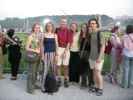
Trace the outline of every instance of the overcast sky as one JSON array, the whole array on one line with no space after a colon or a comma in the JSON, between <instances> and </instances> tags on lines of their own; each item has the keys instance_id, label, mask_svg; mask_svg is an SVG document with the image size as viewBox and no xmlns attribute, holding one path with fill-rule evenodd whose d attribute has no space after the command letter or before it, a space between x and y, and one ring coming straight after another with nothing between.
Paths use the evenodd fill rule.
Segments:
<instances>
[{"instance_id":1,"label":"overcast sky","mask_svg":"<svg viewBox=\"0 0 133 100\"><path fill-rule=\"evenodd\" d=\"M86 14L84 15L91 14L106 14L113 17L118 16L124 15L128 15L133 16L133 8L132 3L133 5L133 0L0 0L0 19L2 19L8 17L18 17L22 18L34 16L49 15L55 15L72 14Z\"/></svg>"}]
</instances>

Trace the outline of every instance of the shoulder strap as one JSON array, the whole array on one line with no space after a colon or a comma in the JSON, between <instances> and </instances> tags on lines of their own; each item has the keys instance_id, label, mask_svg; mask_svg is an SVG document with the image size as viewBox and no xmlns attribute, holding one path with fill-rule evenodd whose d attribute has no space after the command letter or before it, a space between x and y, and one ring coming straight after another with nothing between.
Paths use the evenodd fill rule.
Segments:
<instances>
[{"instance_id":1,"label":"shoulder strap","mask_svg":"<svg viewBox=\"0 0 133 100\"><path fill-rule=\"evenodd\" d=\"M97 41L98 53L100 52L101 42L100 34L101 34L99 30L97 33Z\"/></svg>"},{"instance_id":2,"label":"shoulder strap","mask_svg":"<svg viewBox=\"0 0 133 100\"><path fill-rule=\"evenodd\" d=\"M85 37L85 40L83 44L83 47L81 51L84 51L87 43L88 41Z\"/></svg>"}]
</instances>

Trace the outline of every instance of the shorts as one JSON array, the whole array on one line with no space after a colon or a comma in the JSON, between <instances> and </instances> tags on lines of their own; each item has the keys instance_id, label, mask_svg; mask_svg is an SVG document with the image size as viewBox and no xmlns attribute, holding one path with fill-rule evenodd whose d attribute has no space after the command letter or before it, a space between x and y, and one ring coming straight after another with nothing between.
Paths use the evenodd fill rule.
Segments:
<instances>
[{"instance_id":1,"label":"shorts","mask_svg":"<svg viewBox=\"0 0 133 100\"><path fill-rule=\"evenodd\" d=\"M66 57L62 57L63 54L65 50L65 48L59 47L58 47L57 51L58 55L57 60L57 66L62 66L60 65L68 66L69 64L70 55L70 51L68 50L66 53Z\"/></svg>"},{"instance_id":2,"label":"shorts","mask_svg":"<svg viewBox=\"0 0 133 100\"><path fill-rule=\"evenodd\" d=\"M89 59L90 67L91 69L95 69L101 71L102 71L104 60L100 60L102 61L100 63L96 63L96 61L94 60Z\"/></svg>"}]
</instances>

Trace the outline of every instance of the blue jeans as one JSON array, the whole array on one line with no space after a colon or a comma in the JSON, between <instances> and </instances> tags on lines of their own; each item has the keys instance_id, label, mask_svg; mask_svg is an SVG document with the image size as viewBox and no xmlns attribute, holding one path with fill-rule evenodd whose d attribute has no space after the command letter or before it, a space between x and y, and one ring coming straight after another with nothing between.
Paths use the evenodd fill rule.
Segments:
<instances>
[{"instance_id":1,"label":"blue jeans","mask_svg":"<svg viewBox=\"0 0 133 100\"><path fill-rule=\"evenodd\" d=\"M125 56L123 58L123 70L122 83L122 87L125 88L129 88L131 85L132 78L133 74L132 76L133 72L133 57L129 57Z\"/></svg>"}]
</instances>

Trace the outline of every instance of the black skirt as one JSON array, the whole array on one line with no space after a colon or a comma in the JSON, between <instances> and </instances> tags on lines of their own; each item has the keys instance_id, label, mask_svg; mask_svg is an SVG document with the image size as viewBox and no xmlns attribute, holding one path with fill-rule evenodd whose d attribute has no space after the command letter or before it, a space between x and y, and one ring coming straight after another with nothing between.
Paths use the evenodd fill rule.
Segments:
<instances>
[{"instance_id":1,"label":"black skirt","mask_svg":"<svg viewBox=\"0 0 133 100\"><path fill-rule=\"evenodd\" d=\"M90 68L89 61L82 59L80 59L80 63L79 70L80 75L84 74L85 73L89 73Z\"/></svg>"},{"instance_id":2,"label":"black skirt","mask_svg":"<svg viewBox=\"0 0 133 100\"><path fill-rule=\"evenodd\" d=\"M79 78L80 74L79 73L79 69L80 61L79 52L72 52L71 50L70 54L70 58L69 67L69 81L72 82L77 82L78 83L79 82Z\"/></svg>"}]
</instances>

